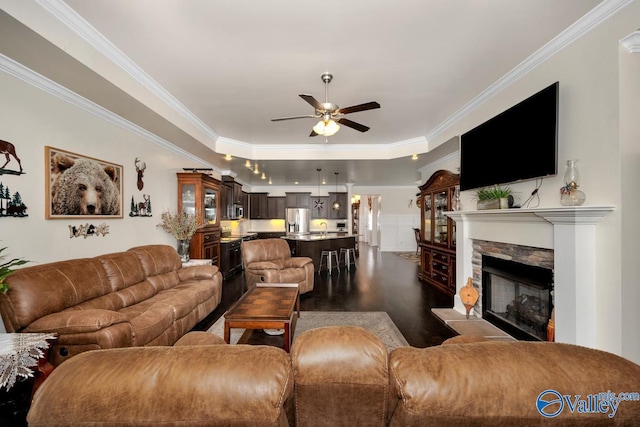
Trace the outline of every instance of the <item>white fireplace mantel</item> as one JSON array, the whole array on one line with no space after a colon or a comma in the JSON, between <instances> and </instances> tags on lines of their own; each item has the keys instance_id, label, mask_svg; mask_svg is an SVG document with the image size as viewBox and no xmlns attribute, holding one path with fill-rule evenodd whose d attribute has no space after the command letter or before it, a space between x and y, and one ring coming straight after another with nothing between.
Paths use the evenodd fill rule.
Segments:
<instances>
[{"instance_id":1,"label":"white fireplace mantel","mask_svg":"<svg viewBox=\"0 0 640 427\"><path fill-rule=\"evenodd\" d=\"M510 209L477 210L469 211L450 211L445 214L458 222L467 220L472 221L489 221L512 222L548 222L553 224L561 222L564 223L587 223L596 224L603 217L610 212L615 210L615 206L588 206L568 207L545 208L523 209L520 208Z\"/></svg>"},{"instance_id":2,"label":"white fireplace mantel","mask_svg":"<svg viewBox=\"0 0 640 427\"><path fill-rule=\"evenodd\" d=\"M554 249L554 269L555 333L556 341L581 345L596 348L596 329L594 312L596 308L596 224L606 215L615 210L615 206L581 206L532 209L514 209L446 212L456 223L457 288L454 307L458 312L465 313L465 309L459 297L459 290L465 283L467 277L472 277L472 239L478 239Z\"/></svg>"}]
</instances>

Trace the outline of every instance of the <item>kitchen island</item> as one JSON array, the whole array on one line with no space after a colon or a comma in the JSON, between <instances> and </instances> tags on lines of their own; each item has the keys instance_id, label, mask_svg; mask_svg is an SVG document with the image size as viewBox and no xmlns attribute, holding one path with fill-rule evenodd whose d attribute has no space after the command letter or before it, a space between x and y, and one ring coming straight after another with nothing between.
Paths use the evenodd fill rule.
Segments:
<instances>
[{"instance_id":1,"label":"kitchen island","mask_svg":"<svg viewBox=\"0 0 640 427\"><path fill-rule=\"evenodd\" d=\"M345 233L329 233L325 234L289 235L283 237L288 243L291 250L292 256L304 256L312 258L315 270L318 271L321 259L321 254L323 250L335 250L339 256L341 248L355 248L356 240L356 236ZM339 265L344 266L344 261L342 258ZM326 270L326 265L322 264L322 270Z\"/></svg>"}]
</instances>

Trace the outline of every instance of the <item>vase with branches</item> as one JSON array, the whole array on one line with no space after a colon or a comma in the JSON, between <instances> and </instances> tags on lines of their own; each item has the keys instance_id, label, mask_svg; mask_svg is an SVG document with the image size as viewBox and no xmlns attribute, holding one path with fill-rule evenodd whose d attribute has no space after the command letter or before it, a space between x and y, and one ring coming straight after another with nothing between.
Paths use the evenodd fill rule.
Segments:
<instances>
[{"instance_id":1,"label":"vase with branches","mask_svg":"<svg viewBox=\"0 0 640 427\"><path fill-rule=\"evenodd\" d=\"M197 219L194 215L188 214L184 212L172 212L166 211L161 214L161 222L156 226L158 227L174 236L178 242L178 252L180 255L182 262L189 262L189 248L191 239L200 226Z\"/></svg>"}]
</instances>

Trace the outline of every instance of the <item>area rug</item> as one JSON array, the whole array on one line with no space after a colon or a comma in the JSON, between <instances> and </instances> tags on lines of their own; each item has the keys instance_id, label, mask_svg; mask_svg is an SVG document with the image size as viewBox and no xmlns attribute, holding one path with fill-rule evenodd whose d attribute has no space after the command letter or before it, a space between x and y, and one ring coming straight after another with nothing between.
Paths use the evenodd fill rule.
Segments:
<instances>
[{"instance_id":1,"label":"area rug","mask_svg":"<svg viewBox=\"0 0 640 427\"><path fill-rule=\"evenodd\" d=\"M416 252L394 252L395 255L399 256L415 263L419 265L421 261L420 260L420 255L415 253Z\"/></svg>"},{"instance_id":2,"label":"area rug","mask_svg":"<svg viewBox=\"0 0 640 427\"><path fill-rule=\"evenodd\" d=\"M337 312L315 311L302 311L300 317L297 321L294 336L294 341L299 334L311 329L326 326L359 326L374 332L383 342L389 350L402 346L408 346L408 343L386 312ZM224 317L222 317L209 328L208 332L224 337ZM236 344L244 331L243 329L232 329L231 332L230 342Z\"/></svg>"}]
</instances>

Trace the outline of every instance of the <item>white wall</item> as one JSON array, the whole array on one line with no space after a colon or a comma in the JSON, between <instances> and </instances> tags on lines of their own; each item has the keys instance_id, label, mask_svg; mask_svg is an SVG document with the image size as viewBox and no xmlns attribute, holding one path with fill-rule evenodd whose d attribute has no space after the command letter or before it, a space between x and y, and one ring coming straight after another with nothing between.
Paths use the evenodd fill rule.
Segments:
<instances>
[{"instance_id":1,"label":"white wall","mask_svg":"<svg viewBox=\"0 0 640 427\"><path fill-rule=\"evenodd\" d=\"M622 314L622 354L629 355L636 355L636 362L640 362L640 337L636 325L640 324L638 313L637 304L640 299L640 264L637 259L640 252L640 222L638 218L640 210L640 193L638 189L640 182L640 122L637 117L640 110L640 52L631 53L625 49L621 49L620 54L620 134L621 148L620 152L621 162L620 174L621 188L621 212L622 248L621 252ZM640 31L635 31L635 45L640 45Z\"/></svg>"},{"instance_id":2,"label":"white wall","mask_svg":"<svg viewBox=\"0 0 640 427\"><path fill-rule=\"evenodd\" d=\"M361 207L367 205L366 195L374 195L379 198L379 213L378 217L379 233L379 241L375 242L381 251L416 251L416 245L413 227L420 228L420 210L415 203L416 195L419 191L417 185L413 187L376 187L354 186L352 192L361 195Z\"/></svg>"},{"instance_id":3,"label":"white wall","mask_svg":"<svg viewBox=\"0 0 640 427\"><path fill-rule=\"evenodd\" d=\"M637 301L638 287L637 247L627 239L638 239L637 195L628 204L622 196L630 193L622 184L628 177L630 184L637 188L637 145L638 98L634 94L621 100L620 93L628 87L636 94L639 75L635 59L620 59L619 40L635 31L640 24L640 2L633 2L621 11L528 72L431 141L429 146L435 146L467 131L555 81L560 81L558 173L556 177L545 179L539 194L539 208L560 206L559 195L566 159L578 159L582 176L581 189L587 194L586 205L616 206L616 210L607 216L598 224L596 233L597 249L595 271L597 286L597 306L593 314L597 331L597 347L640 362L640 347L636 324L640 324L640 312L626 301ZM534 181L511 185L523 200L534 190ZM462 192L463 209L475 209L471 191ZM624 251L637 249L623 256L623 236L627 236ZM625 117L634 124L624 126ZM625 71L620 71L621 64L625 66ZM625 134L621 139L621 126Z\"/></svg>"},{"instance_id":4,"label":"white wall","mask_svg":"<svg viewBox=\"0 0 640 427\"><path fill-rule=\"evenodd\" d=\"M125 250L133 246L150 243L176 244L172 236L156 227L163 209L176 209L177 203L176 173L183 167L203 167L142 138L5 73L0 74L0 139L14 143L25 173L19 176L6 174L0 176L0 182L9 187L12 194L18 190L27 208L28 218L0 217L0 247L7 246L6 256L28 258L33 264L80 257L89 257L105 253ZM123 219L45 219L45 170L48 166L45 161L45 145L122 165L124 186L123 209ZM110 233L103 237L70 238L69 225L96 224L106 223ZM128 217L132 194L137 201L142 201L142 193L151 195L153 217ZM146 162L143 191L137 191L134 162L136 156ZM7 166L10 170L18 166L13 159Z\"/></svg>"}]
</instances>

